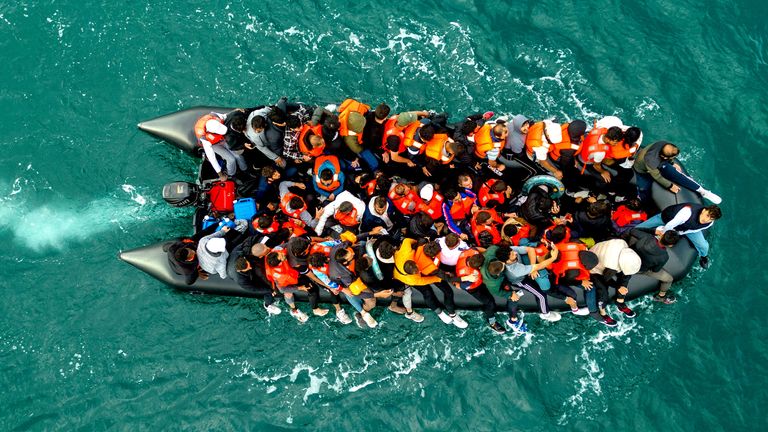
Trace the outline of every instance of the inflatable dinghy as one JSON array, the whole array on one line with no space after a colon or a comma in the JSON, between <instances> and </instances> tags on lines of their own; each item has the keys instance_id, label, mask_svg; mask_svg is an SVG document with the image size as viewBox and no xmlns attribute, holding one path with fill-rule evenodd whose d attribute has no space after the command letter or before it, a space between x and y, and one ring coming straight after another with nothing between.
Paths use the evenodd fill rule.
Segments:
<instances>
[{"instance_id":1,"label":"inflatable dinghy","mask_svg":"<svg viewBox=\"0 0 768 432\"><path fill-rule=\"evenodd\" d=\"M232 278L222 279L217 275L212 275L206 280L198 279L193 285L187 285L183 277L174 273L170 267L163 247L167 242L162 242L119 253L121 259L162 282L180 290L193 293L249 297L260 297L269 290L266 286L262 292L255 292L242 289ZM193 126L200 117L212 111L222 113L230 112L232 108L201 106L165 115L139 124L139 128L192 154L196 153L197 146ZM669 250L670 258L664 268L677 280L684 278L697 260L698 254L686 237ZM675 195L654 183L652 191L653 200L658 208L662 209L677 203L702 203L698 194L684 188ZM658 291L658 281L642 275L633 275L628 287L629 292L626 298L630 300ZM456 307L460 309L476 310L481 308L481 303L465 291L454 290ZM524 295L518 303L522 311L539 311L532 295ZM550 296L548 300L552 310L569 310L563 301ZM415 308L427 307L420 293L414 289L412 300ZM320 302L330 302L331 295L324 290L320 290ZM506 302L506 298L496 297L497 310L503 311ZM297 292L296 299L300 301L307 301L306 292ZM577 290L579 294L579 305L585 305L582 290ZM435 290L438 298L442 301L442 292ZM385 300L380 300L380 304L385 305ZM386 287L386 281L382 281L382 285Z\"/></svg>"}]
</instances>

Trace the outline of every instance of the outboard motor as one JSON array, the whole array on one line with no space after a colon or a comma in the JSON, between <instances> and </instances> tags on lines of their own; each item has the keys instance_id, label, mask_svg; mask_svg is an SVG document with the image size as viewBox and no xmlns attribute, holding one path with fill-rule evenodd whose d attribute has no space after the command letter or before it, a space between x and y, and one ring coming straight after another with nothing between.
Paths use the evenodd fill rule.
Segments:
<instances>
[{"instance_id":1,"label":"outboard motor","mask_svg":"<svg viewBox=\"0 0 768 432\"><path fill-rule=\"evenodd\" d=\"M199 186L196 184L188 182L174 182L164 185L162 195L164 200L173 207L183 207L197 205L202 198Z\"/></svg>"}]
</instances>

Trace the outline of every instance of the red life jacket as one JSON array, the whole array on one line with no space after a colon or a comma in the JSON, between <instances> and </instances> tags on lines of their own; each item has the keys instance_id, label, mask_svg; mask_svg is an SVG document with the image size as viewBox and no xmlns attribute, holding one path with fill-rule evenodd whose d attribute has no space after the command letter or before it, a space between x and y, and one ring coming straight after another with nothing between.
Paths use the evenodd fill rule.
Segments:
<instances>
[{"instance_id":1,"label":"red life jacket","mask_svg":"<svg viewBox=\"0 0 768 432\"><path fill-rule=\"evenodd\" d=\"M299 275L298 271L291 266L286 259L281 262L279 266L273 267L268 264L265 256L265 272L268 280L278 287L280 288L298 284Z\"/></svg>"},{"instance_id":2,"label":"red life jacket","mask_svg":"<svg viewBox=\"0 0 768 432\"><path fill-rule=\"evenodd\" d=\"M321 155L316 157L314 166L315 182L320 189L329 192L335 191L341 184L339 180L339 174L341 171L339 160L337 156L329 155ZM322 164L328 160L333 166L332 170L333 172L333 180L331 184L327 186L323 185L320 179L320 171Z\"/></svg>"},{"instance_id":3,"label":"red life jacket","mask_svg":"<svg viewBox=\"0 0 768 432\"><path fill-rule=\"evenodd\" d=\"M306 226L304 222L299 219L295 218L291 218L282 224L282 228L288 229L293 237L301 236L307 233Z\"/></svg>"},{"instance_id":4,"label":"red life jacket","mask_svg":"<svg viewBox=\"0 0 768 432\"><path fill-rule=\"evenodd\" d=\"M387 196L398 210L405 215L412 215L418 212L423 204L421 198L408 186L408 191L405 196L396 195L395 191L397 184L393 184ZM413 203L413 210L408 210L412 203Z\"/></svg>"},{"instance_id":5,"label":"red life jacket","mask_svg":"<svg viewBox=\"0 0 768 432\"><path fill-rule=\"evenodd\" d=\"M442 205L444 201L444 197L442 195L435 191L430 201L428 202L422 202L422 206L420 210L429 214L432 219L436 220L442 217Z\"/></svg>"},{"instance_id":6,"label":"red life jacket","mask_svg":"<svg viewBox=\"0 0 768 432\"><path fill-rule=\"evenodd\" d=\"M470 285L466 290L469 291L475 289L483 283L481 270L470 267L467 262L470 257L481 253L474 248L470 248L461 252L456 265L456 276L461 277L472 275L477 275L477 280ZM455 287L460 288L460 282L457 282Z\"/></svg>"},{"instance_id":7,"label":"red life jacket","mask_svg":"<svg viewBox=\"0 0 768 432\"><path fill-rule=\"evenodd\" d=\"M309 254L321 253L329 259L326 264L321 267L317 267L309 265L308 267L313 270L318 271L328 276L329 274L329 264L331 248L330 246L323 245L319 243L312 243L310 247Z\"/></svg>"},{"instance_id":8,"label":"red life jacket","mask_svg":"<svg viewBox=\"0 0 768 432\"><path fill-rule=\"evenodd\" d=\"M363 185L363 188L369 198L375 194L377 186L377 179L374 178Z\"/></svg>"},{"instance_id":9,"label":"red life jacket","mask_svg":"<svg viewBox=\"0 0 768 432\"><path fill-rule=\"evenodd\" d=\"M564 239L560 242L557 244L568 243L571 241L571 230L569 227L565 226L565 234ZM548 233L557 225L553 224L545 230L542 237L546 238Z\"/></svg>"},{"instance_id":10,"label":"red life jacket","mask_svg":"<svg viewBox=\"0 0 768 432\"><path fill-rule=\"evenodd\" d=\"M451 217L456 221L460 221L466 219L471 213L472 206L474 205L474 200L470 197L464 197L459 200L454 200L451 205L450 210Z\"/></svg>"},{"instance_id":11,"label":"red life jacket","mask_svg":"<svg viewBox=\"0 0 768 432\"><path fill-rule=\"evenodd\" d=\"M384 132L382 140L382 150L388 151L387 143L387 139L391 136L397 136L400 142L399 147L396 153L401 153L405 151L404 138L404 133L405 127L399 127L397 124L398 119L398 115L394 115L385 122L384 128Z\"/></svg>"},{"instance_id":12,"label":"red life jacket","mask_svg":"<svg viewBox=\"0 0 768 432\"><path fill-rule=\"evenodd\" d=\"M611 146L602 142L600 138L607 132L607 128L593 128L586 136L579 150L579 157L581 162L585 165L594 163L594 153L604 153L607 155Z\"/></svg>"},{"instance_id":13,"label":"red life jacket","mask_svg":"<svg viewBox=\"0 0 768 432\"><path fill-rule=\"evenodd\" d=\"M334 215L334 218L342 225L346 227L354 227L359 224L357 218L358 214L357 209L353 207L351 211L347 213L343 213L337 210Z\"/></svg>"},{"instance_id":14,"label":"red life jacket","mask_svg":"<svg viewBox=\"0 0 768 432\"><path fill-rule=\"evenodd\" d=\"M300 219L301 213L307 209L306 202L304 204L301 208L293 211L289 211L289 203L292 198L299 196L293 193L289 192L283 196L280 202L280 208L283 212L283 213L292 218Z\"/></svg>"},{"instance_id":15,"label":"red life jacket","mask_svg":"<svg viewBox=\"0 0 768 432\"><path fill-rule=\"evenodd\" d=\"M480 188L478 195L478 199L480 207L487 207L490 200L491 201L495 201L500 204L504 204L506 200L506 196L504 192L493 192L492 187L500 180L496 179L490 179L484 183Z\"/></svg>"},{"instance_id":16,"label":"red life jacket","mask_svg":"<svg viewBox=\"0 0 768 432\"><path fill-rule=\"evenodd\" d=\"M559 252L558 260L551 264L551 269L555 276L555 283L558 283L560 277L564 276L567 271L572 270L578 270L579 274L576 279L581 281L590 279L590 273L581 263L578 252L587 250L587 246L580 242L571 242L569 243L561 243L556 245Z\"/></svg>"},{"instance_id":17,"label":"red life jacket","mask_svg":"<svg viewBox=\"0 0 768 432\"><path fill-rule=\"evenodd\" d=\"M261 234L271 234L276 232L280 228L280 224L273 218L270 226L264 229L260 228L258 224L258 217L253 218L251 225L253 229L257 232Z\"/></svg>"},{"instance_id":18,"label":"red life jacket","mask_svg":"<svg viewBox=\"0 0 768 432\"><path fill-rule=\"evenodd\" d=\"M510 238L511 243L516 246L520 246L520 241L525 238L526 240L530 235L531 225L523 225L519 227L518 226L518 230L516 234Z\"/></svg>"},{"instance_id":19,"label":"red life jacket","mask_svg":"<svg viewBox=\"0 0 768 432\"><path fill-rule=\"evenodd\" d=\"M470 224L472 233L477 243L480 245L479 234L485 231L490 232L492 236L492 244L498 244L501 240L501 235L498 226L503 223L503 222L496 211L491 209L483 209L475 213L472 217ZM486 211L491 214L491 218L488 225L479 225L477 222L477 217L481 211Z\"/></svg>"},{"instance_id":20,"label":"red life jacket","mask_svg":"<svg viewBox=\"0 0 768 432\"><path fill-rule=\"evenodd\" d=\"M626 205L621 205L613 212L612 219L619 227L623 227L631 224L645 221L649 218L646 213L642 211L636 211L629 209Z\"/></svg>"},{"instance_id":21,"label":"red life jacket","mask_svg":"<svg viewBox=\"0 0 768 432\"><path fill-rule=\"evenodd\" d=\"M310 124L304 124L299 132L298 145L301 153L315 157L320 156L324 150L324 145L315 148L311 147L307 141L311 135L316 135L322 137L322 125L311 126Z\"/></svg>"},{"instance_id":22,"label":"red life jacket","mask_svg":"<svg viewBox=\"0 0 768 432\"><path fill-rule=\"evenodd\" d=\"M194 132L197 139L197 146L202 147L201 139L204 139L211 144L216 144L224 139L224 135L215 134L211 132L207 131L206 126L207 121L211 120L215 120L223 125L222 120L218 116L211 114L207 114L197 120L194 126Z\"/></svg>"}]
</instances>

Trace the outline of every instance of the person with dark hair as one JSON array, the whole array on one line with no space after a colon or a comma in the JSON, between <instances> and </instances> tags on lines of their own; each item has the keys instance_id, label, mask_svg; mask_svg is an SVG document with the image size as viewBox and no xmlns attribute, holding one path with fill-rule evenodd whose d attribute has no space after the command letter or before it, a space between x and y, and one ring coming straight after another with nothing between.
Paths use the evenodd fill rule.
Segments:
<instances>
[{"instance_id":1,"label":"person with dark hair","mask_svg":"<svg viewBox=\"0 0 768 432\"><path fill-rule=\"evenodd\" d=\"M593 288L590 271L598 264L598 257L593 253L588 251L585 245L579 242L566 242L555 245L559 255L549 268L552 274L552 288L547 294L557 298L563 299L570 308L572 313L578 315L588 315L588 310L579 308L576 300L577 296L573 287L579 287L587 291Z\"/></svg>"},{"instance_id":2,"label":"person with dark hair","mask_svg":"<svg viewBox=\"0 0 768 432\"><path fill-rule=\"evenodd\" d=\"M579 189L582 185L581 174L576 166L576 154L584 139L587 126L583 120L574 120L561 126L561 132L562 138L560 142L549 144L549 157L552 163L561 173L563 182L567 189L571 191Z\"/></svg>"},{"instance_id":3,"label":"person with dark hair","mask_svg":"<svg viewBox=\"0 0 768 432\"><path fill-rule=\"evenodd\" d=\"M412 216L408 224L407 231L407 236L414 238L436 238L438 234L434 227L434 221L426 212L419 212Z\"/></svg>"},{"instance_id":4,"label":"person with dark hair","mask_svg":"<svg viewBox=\"0 0 768 432\"><path fill-rule=\"evenodd\" d=\"M248 291L258 294L263 294L264 300L263 304L269 315L277 315L281 313L280 308L275 304L274 297L275 294L267 277L265 265L265 257L272 249L261 243L250 244L252 243L247 241L237 246L232 252L228 261L227 272L230 277L237 282L240 287Z\"/></svg>"},{"instance_id":5,"label":"person with dark hair","mask_svg":"<svg viewBox=\"0 0 768 432\"><path fill-rule=\"evenodd\" d=\"M365 120L365 125L363 130L362 141L363 147L372 151L377 152L381 149L381 145L384 132L384 125L390 113L390 107L384 103L380 103L374 110L370 110L364 114Z\"/></svg>"},{"instance_id":6,"label":"person with dark hair","mask_svg":"<svg viewBox=\"0 0 768 432\"><path fill-rule=\"evenodd\" d=\"M283 245L288 264L292 269L296 270L299 283L307 287L308 298L312 311L315 316L324 316L330 311L319 306L319 288L323 283L310 270L308 266L308 257L311 249L312 241L307 235L292 237Z\"/></svg>"},{"instance_id":7,"label":"person with dark hair","mask_svg":"<svg viewBox=\"0 0 768 432\"><path fill-rule=\"evenodd\" d=\"M272 286L273 290L278 291L283 294L290 310L290 314L301 323L305 323L308 319L307 315L296 307L294 297L294 293L298 291L309 291L310 288L308 284L300 282L299 271L290 264L287 256L286 249L282 246L278 246L266 255L265 260L265 270L266 276Z\"/></svg>"},{"instance_id":8,"label":"person with dark hair","mask_svg":"<svg viewBox=\"0 0 768 432\"><path fill-rule=\"evenodd\" d=\"M282 114L276 113L276 108L270 107L265 107L252 111L248 116L245 133L246 136L250 141L262 154L281 168L286 168L286 160L282 157L283 151L283 144L285 137L284 122L282 127L276 126L270 117L276 118L281 121L285 121Z\"/></svg>"},{"instance_id":9,"label":"person with dark hair","mask_svg":"<svg viewBox=\"0 0 768 432\"><path fill-rule=\"evenodd\" d=\"M674 246L680 240L680 236L675 230L669 230L660 235L654 233L652 229L638 228L632 228L625 237L628 244L638 255L641 259L641 265L638 273L660 281L660 291L654 295L653 300L666 304L670 304L676 302L676 297L670 288L674 280L673 276L663 268L666 264L669 258L669 254L667 248Z\"/></svg>"},{"instance_id":10,"label":"person with dark hair","mask_svg":"<svg viewBox=\"0 0 768 432\"><path fill-rule=\"evenodd\" d=\"M245 159L237 152L233 152L228 146L225 139L229 129L225 124L226 118L226 114L216 113L212 112L199 118L196 122L194 128L194 132L198 146L202 148L206 158L214 170L222 181L234 176L238 170L243 171L247 171L247 165ZM217 156L221 157L224 161L226 166L226 173L222 168L217 160Z\"/></svg>"},{"instance_id":11,"label":"person with dark hair","mask_svg":"<svg viewBox=\"0 0 768 432\"><path fill-rule=\"evenodd\" d=\"M583 142L578 154L577 161L582 168L583 173L593 178L593 187L602 190L606 190L608 185L612 180L611 173L604 168L602 164L608 153L610 147L617 145L623 140L623 132L621 128L617 126L613 126L608 128L595 127L588 133Z\"/></svg>"},{"instance_id":12,"label":"person with dark hair","mask_svg":"<svg viewBox=\"0 0 768 432\"><path fill-rule=\"evenodd\" d=\"M699 262L702 268L707 269L709 265L708 253L709 245L702 232L711 227L722 215L720 207L716 205L705 206L700 204L689 203L671 205L646 221L638 225L637 228L654 228L657 236L669 230L675 230L681 235L685 235L691 242L700 256Z\"/></svg>"},{"instance_id":13,"label":"person with dark hair","mask_svg":"<svg viewBox=\"0 0 768 432\"><path fill-rule=\"evenodd\" d=\"M593 238L596 242L604 240L615 236L611 219L611 204L606 200L598 200L594 202L589 202L586 206L576 211L573 215L572 221L569 225L573 238Z\"/></svg>"},{"instance_id":14,"label":"person with dark hair","mask_svg":"<svg viewBox=\"0 0 768 432\"><path fill-rule=\"evenodd\" d=\"M478 250L474 248L470 248L461 252L456 267L456 275L459 280L455 282L456 288L466 291L481 303L484 316L490 328L498 334L506 333L506 329L496 321L495 314L496 304L495 299L485 284L482 271L485 261L483 254ZM498 278L503 270L503 265L499 263L493 266L495 270L487 275L491 278Z\"/></svg>"},{"instance_id":15,"label":"person with dark hair","mask_svg":"<svg viewBox=\"0 0 768 432\"><path fill-rule=\"evenodd\" d=\"M366 204L359 198L348 191L343 191L331 202L327 204L323 208L315 229L318 236L323 236L326 229L335 226L339 226L343 229L347 229L356 233L359 231L359 226L366 208Z\"/></svg>"},{"instance_id":16,"label":"person with dark hair","mask_svg":"<svg viewBox=\"0 0 768 432\"><path fill-rule=\"evenodd\" d=\"M586 300L591 316L597 320L611 326L615 321L605 310L609 300L608 288L612 287L616 289L615 299L617 308L628 318L634 318L637 314L625 304L625 297L628 293L628 285L632 275L636 274L641 269L641 257L622 239L611 239L597 243L590 249L598 258L598 264L590 271L593 288L585 293Z\"/></svg>"},{"instance_id":17,"label":"person with dark hair","mask_svg":"<svg viewBox=\"0 0 768 432\"><path fill-rule=\"evenodd\" d=\"M317 224L317 219L309 213L305 199L295 193L291 192L290 188L297 188L303 191L306 190L306 184L286 180L281 182L278 187L280 202L280 208L285 215L291 218L297 219L304 223L307 227L314 228Z\"/></svg>"},{"instance_id":18,"label":"person with dark hair","mask_svg":"<svg viewBox=\"0 0 768 432\"><path fill-rule=\"evenodd\" d=\"M666 141L659 141L651 145L640 149L635 160L634 169L638 188L641 200L646 201L650 198L651 187L654 182L674 193L679 192L681 186L698 193L704 198L715 204L719 204L722 200L719 196L704 188L699 183L683 172L682 168L676 161L679 151L678 147Z\"/></svg>"},{"instance_id":19,"label":"person with dark hair","mask_svg":"<svg viewBox=\"0 0 768 432\"><path fill-rule=\"evenodd\" d=\"M386 198L384 195L374 195L369 201L364 211L360 228L361 232L366 232L370 231L376 227L381 227L387 230L387 232L392 232L403 224L400 216Z\"/></svg>"},{"instance_id":20,"label":"person with dark hair","mask_svg":"<svg viewBox=\"0 0 768 432\"><path fill-rule=\"evenodd\" d=\"M640 200L637 198L632 198L616 208L612 213L611 219L613 223L613 228L616 233L620 234L633 228L639 224L645 221L648 217L645 211L642 210L642 206Z\"/></svg>"}]
</instances>

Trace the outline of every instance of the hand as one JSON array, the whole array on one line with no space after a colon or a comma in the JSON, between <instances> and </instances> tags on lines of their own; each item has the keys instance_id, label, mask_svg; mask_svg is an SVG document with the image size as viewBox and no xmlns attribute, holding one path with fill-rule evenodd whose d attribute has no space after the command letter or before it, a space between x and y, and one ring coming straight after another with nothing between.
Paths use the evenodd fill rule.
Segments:
<instances>
[{"instance_id":1,"label":"hand","mask_svg":"<svg viewBox=\"0 0 768 432\"><path fill-rule=\"evenodd\" d=\"M229 226L226 226L222 227L221 231L225 233L229 232L230 231L230 227Z\"/></svg>"},{"instance_id":2,"label":"hand","mask_svg":"<svg viewBox=\"0 0 768 432\"><path fill-rule=\"evenodd\" d=\"M510 296L510 298L509 299L514 302L517 302L520 298L520 297L517 292L513 292Z\"/></svg>"},{"instance_id":3,"label":"hand","mask_svg":"<svg viewBox=\"0 0 768 432\"><path fill-rule=\"evenodd\" d=\"M600 173L601 176L606 183L610 183L611 181L611 176L609 172L608 171L604 171Z\"/></svg>"},{"instance_id":4,"label":"hand","mask_svg":"<svg viewBox=\"0 0 768 432\"><path fill-rule=\"evenodd\" d=\"M556 170L553 174L553 176L559 180L562 180L563 176L563 174L561 170Z\"/></svg>"},{"instance_id":5,"label":"hand","mask_svg":"<svg viewBox=\"0 0 768 432\"><path fill-rule=\"evenodd\" d=\"M460 239L464 240L465 241L469 239L467 238L469 238L467 234L463 233L459 235Z\"/></svg>"},{"instance_id":6,"label":"hand","mask_svg":"<svg viewBox=\"0 0 768 432\"><path fill-rule=\"evenodd\" d=\"M311 156L307 155L302 155L301 157L304 162L308 162L312 159Z\"/></svg>"},{"instance_id":7,"label":"hand","mask_svg":"<svg viewBox=\"0 0 768 432\"><path fill-rule=\"evenodd\" d=\"M581 284L584 289L588 291L592 289L593 285L591 281L589 280L583 280Z\"/></svg>"},{"instance_id":8,"label":"hand","mask_svg":"<svg viewBox=\"0 0 768 432\"><path fill-rule=\"evenodd\" d=\"M407 166L411 168L415 167L416 165L416 164L409 160L406 163Z\"/></svg>"},{"instance_id":9,"label":"hand","mask_svg":"<svg viewBox=\"0 0 768 432\"><path fill-rule=\"evenodd\" d=\"M384 162L385 163L389 163L390 159L390 155L389 152L386 152L382 154L382 158Z\"/></svg>"},{"instance_id":10,"label":"hand","mask_svg":"<svg viewBox=\"0 0 768 432\"><path fill-rule=\"evenodd\" d=\"M208 280L209 276L205 271L200 270L198 274L198 278L202 280Z\"/></svg>"},{"instance_id":11,"label":"hand","mask_svg":"<svg viewBox=\"0 0 768 432\"><path fill-rule=\"evenodd\" d=\"M550 242L548 247L549 247L551 257L556 259L559 255L559 250L555 245Z\"/></svg>"},{"instance_id":12,"label":"hand","mask_svg":"<svg viewBox=\"0 0 768 432\"><path fill-rule=\"evenodd\" d=\"M370 232L370 234L375 235L381 234L381 233L384 228L381 226L375 226Z\"/></svg>"},{"instance_id":13,"label":"hand","mask_svg":"<svg viewBox=\"0 0 768 432\"><path fill-rule=\"evenodd\" d=\"M286 160L281 157L277 157L279 158L275 159L275 163L276 163L278 167L283 168L286 166Z\"/></svg>"},{"instance_id":14,"label":"hand","mask_svg":"<svg viewBox=\"0 0 768 432\"><path fill-rule=\"evenodd\" d=\"M682 173L682 168L679 164L675 163L674 162L673 166L677 171Z\"/></svg>"},{"instance_id":15,"label":"hand","mask_svg":"<svg viewBox=\"0 0 768 432\"><path fill-rule=\"evenodd\" d=\"M226 173L222 171L223 172L219 172L218 175L220 181L227 181L228 179L228 177Z\"/></svg>"},{"instance_id":16,"label":"hand","mask_svg":"<svg viewBox=\"0 0 768 432\"><path fill-rule=\"evenodd\" d=\"M356 159L349 164L354 168L359 168L360 166L360 164L359 159Z\"/></svg>"},{"instance_id":17,"label":"hand","mask_svg":"<svg viewBox=\"0 0 768 432\"><path fill-rule=\"evenodd\" d=\"M379 292L380 296L384 298L392 296L392 295L394 291L391 289L387 289Z\"/></svg>"},{"instance_id":18,"label":"hand","mask_svg":"<svg viewBox=\"0 0 768 432\"><path fill-rule=\"evenodd\" d=\"M664 232L662 227L657 227L655 231L656 236L662 236Z\"/></svg>"},{"instance_id":19,"label":"hand","mask_svg":"<svg viewBox=\"0 0 768 432\"><path fill-rule=\"evenodd\" d=\"M306 189L306 185L302 183L298 183L293 186L295 186L299 188L300 189L304 190Z\"/></svg>"},{"instance_id":20,"label":"hand","mask_svg":"<svg viewBox=\"0 0 768 432\"><path fill-rule=\"evenodd\" d=\"M335 198L335 194L333 193L331 193L327 198L328 201L333 201Z\"/></svg>"},{"instance_id":21,"label":"hand","mask_svg":"<svg viewBox=\"0 0 768 432\"><path fill-rule=\"evenodd\" d=\"M423 172L425 176L429 177L433 176L432 175L426 167L422 167L422 172Z\"/></svg>"},{"instance_id":22,"label":"hand","mask_svg":"<svg viewBox=\"0 0 768 432\"><path fill-rule=\"evenodd\" d=\"M461 277L461 280L465 282L476 282L478 279L478 275L474 273L471 274L466 276Z\"/></svg>"},{"instance_id":23,"label":"hand","mask_svg":"<svg viewBox=\"0 0 768 432\"><path fill-rule=\"evenodd\" d=\"M628 291L628 288L623 286L619 288L618 291L621 295L627 295Z\"/></svg>"},{"instance_id":24,"label":"hand","mask_svg":"<svg viewBox=\"0 0 768 432\"><path fill-rule=\"evenodd\" d=\"M533 270L532 272L531 270L530 277L533 279L535 279L539 277L539 274L537 270Z\"/></svg>"},{"instance_id":25,"label":"hand","mask_svg":"<svg viewBox=\"0 0 768 432\"><path fill-rule=\"evenodd\" d=\"M556 201L552 203L551 211L554 215L555 214L559 213L560 209L560 208L559 204Z\"/></svg>"},{"instance_id":26,"label":"hand","mask_svg":"<svg viewBox=\"0 0 768 432\"><path fill-rule=\"evenodd\" d=\"M317 208L315 212L315 219L319 219L323 214L324 210L324 208Z\"/></svg>"},{"instance_id":27,"label":"hand","mask_svg":"<svg viewBox=\"0 0 768 432\"><path fill-rule=\"evenodd\" d=\"M250 143L244 143L244 147L250 150L254 149L255 147L256 146Z\"/></svg>"},{"instance_id":28,"label":"hand","mask_svg":"<svg viewBox=\"0 0 768 432\"><path fill-rule=\"evenodd\" d=\"M669 189L671 192L676 194L677 193L680 191L680 187L674 184L673 183Z\"/></svg>"},{"instance_id":29,"label":"hand","mask_svg":"<svg viewBox=\"0 0 768 432\"><path fill-rule=\"evenodd\" d=\"M302 286L298 286L298 290L306 292L309 290L309 287L305 285L300 285Z\"/></svg>"}]
</instances>

